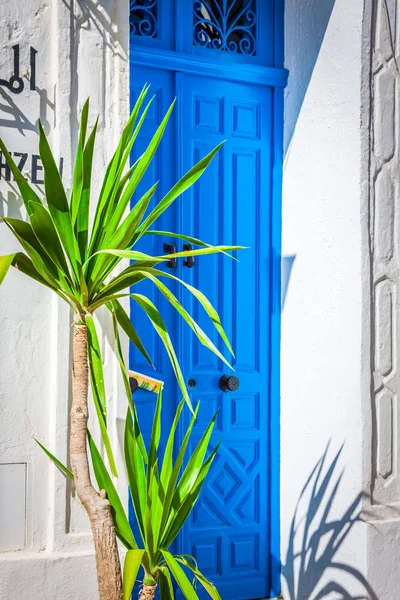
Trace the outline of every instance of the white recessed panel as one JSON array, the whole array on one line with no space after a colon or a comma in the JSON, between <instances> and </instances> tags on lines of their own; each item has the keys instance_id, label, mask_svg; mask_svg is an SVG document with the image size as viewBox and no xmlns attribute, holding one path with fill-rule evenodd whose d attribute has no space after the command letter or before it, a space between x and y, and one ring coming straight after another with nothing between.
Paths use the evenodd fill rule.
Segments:
<instances>
[{"instance_id":1,"label":"white recessed panel","mask_svg":"<svg viewBox=\"0 0 400 600\"><path fill-rule=\"evenodd\" d=\"M20 550L25 548L26 492L26 463L13 463L11 464L0 464L0 552Z\"/></svg>"}]
</instances>

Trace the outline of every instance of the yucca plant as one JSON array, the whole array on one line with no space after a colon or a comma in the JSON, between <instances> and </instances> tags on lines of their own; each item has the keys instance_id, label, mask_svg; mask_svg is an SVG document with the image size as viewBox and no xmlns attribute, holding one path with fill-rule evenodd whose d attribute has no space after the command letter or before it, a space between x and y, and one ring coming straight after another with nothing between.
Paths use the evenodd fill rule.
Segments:
<instances>
[{"instance_id":1,"label":"yucca plant","mask_svg":"<svg viewBox=\"0 0 400 600\"><path fill-rule=\"evenodd\" d=\"M221 600L216 587L200 571L195 558L189 554L172 555L170 548L197 502L203 485L217 453L220 441L206 457L215 424L217 413L212 418L192 453L187 452L200 403L196 406L180 446L177 447L176 433L185 401L181 401L177 408L164 450L160 452L162 400L163 390L159 390L157 398L148 453L141 430L135 406L130 399L125 424L124 447L125 464L140 542L136 538L106 465L91 434L87 432L88 441L93 468L100 493L107 496L111 507L117 536L126 548L123 576L123 600L130 600L134 585L140 575L141 590L139 600L152 600L159 584L162 600L171 600L175 599L173 579L187 600L198 600L196 586L199 581L213 600ZM62 472L73 480L74 474L39 442L41 447ZM182 566L193 575L192 580L188 578Z\"/></svg>"},{"instance_id":2,"label":"yucca plant","mask_svg":"<svg viewBox=\"0 0 400 600\"><path fill-rule=\"evenodd\" d=\"M162 341L170 358L184 399L191 404L179 364L167 330L159 311L149 298L130 289L142 280L150 280L188 323L200 341L226 363L226 359L161 280L167 278L176 280L192 293L202 305L230 351L230 346L217 313L205 296L197 289L156 267L172 257L182 257L223 252L238 248L234 246L214 246L185 235L176 236L199 246L196 250L166 256L151 256L132 249L144 235L175 235L150 229L158 217L188 188L197 181L219 149L219 145L189 170L151 210L149 205L157 187L156 183L131 205L132 197L146 172L161 140L173 108L172 104L145 150L132 166L127 168L132 149L151 103L143 104L149 89L145 86L134 107L106 171L99 196L94 202L91 196L92 165L97 123L87 136L89 101L83 106L70 199L67 194L43 128L39 123L39 149L44 171L44 198L40 197L21 173L1 140L0 147L11 169L26 209L28 221L9 218L3 220L20 243L23 251L0 257L0 284L11 266L55 292L71 307L74 316L72 382L72 404L70 416L70 460L77 494L89 517L94 539L100 600L120 600L122 595L121 570L110 503L101 490L99 494L91 483L86 443L89 377L103 441L112 474L116 476L116 467L107 431L107 407L101 353L93 313L104 304L110 312L114 323L116 350L122 362L118 328L124 331L139 351L151 362L143 342L119 300L121 296L129 294L149 319ZM132 263L117 274L115 270L125 257Z\"/></svg>"},{"instance_id":3,"label":"yucca plant","mask_svg":"<svg viewBox=\"0 0 400 600\"><path fill-rule=\"evenodd\" d=\"M173 578L187 600L198 600L195 583L199 582L214 600L221 599L215 587L199 570L195 558L188 555L172 555L170 548L198 499L203 484L217 452L219 444L206 456L216 419L215 414L194 450L189 456L188 448L199 405L195 409L180 446L176 450L176 458L174 462L173 454L176 443L176 433L184 402L179 403L168 437L165 449L160 453L162 394L160 390L157 399L149 448L147 452L134 406L129 407L125 425L124 448L125 462L140 541L136 540L101 456L93 440L89 434L89 445L96 478L100 489L105 488L114 512L117 534L128 550L125 559L123 584L125 600L129 600L141 565L143 570L140 600L152 600L159 583L162 600L174 600ZM181 565L193 574L192 582L187 576Z\"/></svg>"}]
</instances>

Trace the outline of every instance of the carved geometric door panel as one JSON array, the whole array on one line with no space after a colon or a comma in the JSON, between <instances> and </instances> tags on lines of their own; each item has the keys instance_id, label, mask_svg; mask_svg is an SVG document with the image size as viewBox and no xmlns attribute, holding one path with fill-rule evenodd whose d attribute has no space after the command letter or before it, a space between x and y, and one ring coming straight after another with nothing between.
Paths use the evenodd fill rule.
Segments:
<instances>
[{"instance_id":1,"label":"carved geometric door panel","mask_svg":"<svg viewBox=\"0 0 400 600\"><path fill-rule=\"evenodd\" d=\"M184 279L203 290L219 312L228 335L233 343L236 358L231 361L240 384L236 391L222 392L219 386L220 377L231 373L222 362L188 336L184 335L182 356L185 376L197 382L191 393L193 401L200 400L202 416L197 427L200 434L206 421L215 411L219 410L214 441L222 438L223 442L205 490L189 521L180 541L181 550L194 554L209 578L215 582L223 598L261 598L267 596L268 566L268 526L269 368L268 325L270 310L269 278L270 250L269 229L271 170L260 165L271 165L271 89L217 80L208 88L203 77L184 75L181 82L182 104L191 108L183 114L182 128L185 133L183 144L184 170L222 140L226 141L218 157L185 200L181 226L192 235L213 243L239 244L249 247L236 254L240 263L225 258L199 257L193 268L185 270ZM218 340L205 316L189 298L186 305L217 345Z\"/></svg>"},{"instance_id":2,"label":"carved geometric door panel","mask_svg":"<svg viewBox=\"0 0 400 600\"><path fill-rule=\"evenodd\" d=\"M235 358L230 357L198 303L183 291L180 300L233 366L235 373L199 343L159 295L154 297L169 326L186 381L196 381L190 389L193 402L202 401L193 436L194 445L214 413L219 410L211 444L223 441L201 496L176 543L175 552L194 554L203 572L216 584L223 600L252 600L279 593L279 543L271 534L272 513L278 514L278 496L271 497L271 485L277 487L278 458L276 431L272 443L271 414L278 429L277 411L273 407L279 400L276 384L279 359L279 333L276 327L279 298L279 276L276 269L279 239L272 226L280 227L278 210L281 161L282 97L285 75L279 63L277 13L281 3L273 0L131 0L131 93L133 102L144 82L150 82L156 99L138 143L145 145L174 96L178 100L159 151L160 155L146 181L146 188L159 179L159 198L185 172L221 141L226 141L200 180L163 217L158 230L183 232L213 244L239 244L248 248L235 254L237 261L221 256L198 256L191 269L179 259L173 274L202 290L218 311L235 352ZM157 367L156 377L165 381L165 425L170 422L179 397L168 360L152 329L132 308L132 318L147 341ZM134 395L146 433L150 432L155 396L143 391ZM183 241L172 237L147 238L142 249L160 255L166 242L182 249ZM220 378L232 374L240 380L237 391L221 391ZM135 370L147 370L140 357L131 348L130 363ZM208 597L201 589L196 590L201 599ZM186 421L190 419L189 411L184 412Z\"/></svg>"}]
</instances>

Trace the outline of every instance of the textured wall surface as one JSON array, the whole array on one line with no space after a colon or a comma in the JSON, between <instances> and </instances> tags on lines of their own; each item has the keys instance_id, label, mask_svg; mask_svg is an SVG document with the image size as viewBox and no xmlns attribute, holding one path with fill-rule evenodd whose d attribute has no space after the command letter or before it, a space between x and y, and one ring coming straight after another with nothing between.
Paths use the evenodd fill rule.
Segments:
<instances>
[{"instance_id":1,"label":"textured wall surface","mask_svg":"<svg viewBox=\"0 0 400 600\"><path fill-rule=\"evenodd\" d=\"M35 435L63 461L67 457L70 351L70 313L55 296L12 269L0 290L0 598L27 600L49 598L83 600L93 596L96 584L90 529L87 519L65 480L49 462L31 438ZM37 119L41 119L58 160L63 158L63 180L68 187L71 179L71 160L75 148L80 110L87 97L91 100L91 123L100 115L98 143L95 153L96 186L115 144L129 108L127 47L128 31L128 4L110 0L95 2L90 0L68 1L33 0L28 2L0 2L0 120L1 136L26 175L40 190L42 174L38 150ZM0 156L0 214L15 217L24 215L13 180ZM104 335L106 377L110 388L109 409L112 437L117 447L118 391L117 370ZM4 223L0 223L0 254L10 253L18 247Z\"/></svg>"},{"instance_id":2,"label":"textured wall surface","mask_svg":"<svg viewBox=\"0 0 400 600\"><path fill-rule=\"evenodd\" d=\"M398 566L400 559L400 511L399 374L400 359L399 314L400 260L399 249L399 169L400 165L399 142L399 57L399 2L395 0L379 0L366 3L364 34L363 97L364 101L363 176L363 204L364 208L363 233L366 248L363 274L364 288L364 316L366 325L364 329L363 354L364 464L364 487L369 493L365 500L365 507L369 516L367 555L369 577L380 600L395 600L399 597L400 577Z\"/></svg>"},{"instance_id":3,"label":"textured wall surface","mask_svg":"<svg viewBox=\"0 0 400 600\"><path fill-rule=\"evenodd\" d=\"M361 128L360 124L363 0L338 0L334 3L290 0L286 3L285 29L293 36L286 44L286 67L295 69L301 65L304 51L310 77L300 111L292 101L296 94L291 88L302 74L289 75L286 106L288 123L293 123L293 109L299 114L285 161L283 195L283 255L295 256L282 316L281 471L281 492L283 587L285 600L311 600L315 598L375 598L362 577L367 576L366 525L354 521L361 504L363 453L362 395L361 388L361 348L364 319L362 312L362 248L360 208ZM301 15L302 9L320 11L320 3L324 18L311 18L309 29ZM319 52L313 54L314 62L311 69L309 47L314 48L316 39L320 40ZM332 10L328 21L325 17L327 4Z\"/></svg>"},{"instance_id":4,"label":"textured wall surface","mask_svg":"<svg viewBox=\"0 0 400 600\"><path fill-rule=\"evenodd\" d=\"M288 0L286 7L287 59L287 67L297 69L305 53L306 72L302 68L289 83L285 113L290 125L297 120L286 156L283 205L283 255L295 256L282 321L282 549L285 598L299 600L311 599L321 591L369 599L398 600L400 587L400 441L399 378L400 340L398 327L400 272L399 237L399 72L400 60L399 33L400 3L394 0L324 3L332 11L324 31L315 32L316 23L322 26L324 19L313 18L308 29L297 15L304 3ZM301 108L291 87L306 77L316 39L321 41ZM353 523L354 512L363 508L365 523ZM306 0L306 11L314 2ZM340 537L348 527L349 535ZM337 546L329 547L335 537ZM327 439L330 447L324 455Z\"/></svg>"},{"instance_id":5,"label":"textured wall surface","mask_svg":"<svg viewBox=\"0 0 400 600\"><path fill-rule=\"evenodd\" d=\"M380 0L374 12L370 29L371 41L371 69L369 75L369 88L371 101L368 146L369 169L367 173L369 202L369 241L371 280L368 296L371 302L371 331L370 346L371 350L370 375L372 394L370 405L372 420L371 434L373 451L371 455L372 493L371 503L375 506L384 504L380 511L381 516L390 516L390 505L400 504L400 473L398 467L400 456L400 445L397 441L400 415L397 398L399 387L399 349L400 339L397 326L399 306L399 253L398 248L399 172L400 160L398 144L399 128L396 109L399 98L398 48L393 47L399 37L398 26L398 6L396 0L386 1Z\"/></svg>"}]
</instances>

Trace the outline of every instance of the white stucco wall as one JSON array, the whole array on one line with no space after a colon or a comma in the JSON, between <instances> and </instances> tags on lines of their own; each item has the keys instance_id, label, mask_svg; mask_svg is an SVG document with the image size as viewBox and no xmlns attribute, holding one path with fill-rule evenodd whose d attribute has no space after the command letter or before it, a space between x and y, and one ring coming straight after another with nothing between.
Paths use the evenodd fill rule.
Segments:
<instances>
[{"instance_id":1,"label":"white stucco wall","mask_svg":"<svg viewBox=\"0 0 400 600\"><path fill-rule=\"evenodd\" d=\"M286 98L286 131L287 149L284 168L283 197L283 255L296 255L282 315L282 353L281 470L282 557L284 564L283 595L290 600L312 600L324 587L326 597L341 597L337 583L352 597L373 597L349 570L354 569L360 576L367 575L367 526L357 522L342 542L341 535L346 529L345 524L362 506L356 499L363 489L363 445L368 442L363 435L362 402L362 330L364 325L362 307L362 224L361 159L362 155L361 104L362 40L363 0L327 2L286 0L286 67L291 70ZM313 468L327 450L326 458L314 498L310 499L317 473L312 474ZM294 560L290 552L302 552L306 566L302 575L299 557ZM337 553L330 554L329 539L336 535ZM297 506L296 533L290 541ZM311 481L300 500L303 488L311 475ZM329 529L329 523L336 521L336 532ZM305 527L309 527L308 538L302 538ZM343 444L337 463L332 463ZM289 592L292 577L296 584ZM311 522L303 521L307 512ZM333 563L345 565L335 569Z\"/></svg>"},{"instance_id":2,"label":"white stucco wall","mask_svg":"<svg viewBox=\"0 0 400 600\"><path fill-rule=\"evenodd\" d=\"M82 600L93 597L97 585L89 523L64 478L50 463L32 439L33 434L65 462L67 454L70 354L70 313L57 297L12 269L0 290L0 598L27 600L51 598ZM32 178L32 155L38 155L37 119L41 118L56 155L64 159L64 181L68 187L71 176L71 162L76 142L80 110L87 97L91 100L91 124L100 114L99 131L94 171L97 184L116 143L129 109L128 84L128 3L106 0L97 3L33 0L0 3L0 79L10 80L13 70L13 45L20 44L19 72L24 83L23 91L17 94L0 84L0 121L1 135L10 151L29 154L23 172ZM117 447L118 387L116 383L117 367L107 350L105 362L107 379L110 383L109 414L113 439ZM0 182L0 214L15 217L23 215L13 180L7 181L2 167ZM0 222L0 254L10 253L18 246L4 224ZM36 86L31 90L30 46L36 50Z\"/></svg>"},{"instance_id":3,"label":"white stucco wall","mask_svg":"<svg viewBox=\"0 0 400 600\"><path fill-rule=\"evenodd\" d=\"M400 445L398 439L400 412L398 408L400 340L398 333L400 271L399 238L399 67L400 63L398 1L386 0L348 2L327 0L320 9L319 2L286 0L286 59L292 74L286 98L286 156L283 205L283 255L296 255L282 320L282 550L284 562L288 551L291 521L302 486L329 438L329 457L344 443L335 471L344 473L329 514L339 524L350 517L345 511L360 491L365 525L357 524L334 557L322 550L321 567L335 566L323 572L324 581L340 582L350 595L362 592L362 597L397 600L400 588L400 482L399 469ZM287 597L310 598L323 584L316 569L314 574L303 576L303 585L291 595L283 585ZM313 545L322 532L312 522L310 530L317 530L317 537L308 546ZM300 511L303 515L308 505L302 498ZM283 573L291 579L292 571L286 566ZM295 552L302 546L296 534ZM369 584L362 590L362 574ZM307 586L307 578L319 587ZM299 580L299 559L295 578ZM330 536L325 533L323 548ZM321 48L316 53L316 39Z\"/></svg>"}]
</instances>

